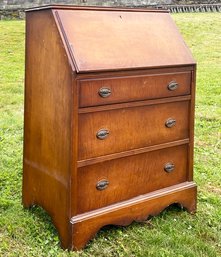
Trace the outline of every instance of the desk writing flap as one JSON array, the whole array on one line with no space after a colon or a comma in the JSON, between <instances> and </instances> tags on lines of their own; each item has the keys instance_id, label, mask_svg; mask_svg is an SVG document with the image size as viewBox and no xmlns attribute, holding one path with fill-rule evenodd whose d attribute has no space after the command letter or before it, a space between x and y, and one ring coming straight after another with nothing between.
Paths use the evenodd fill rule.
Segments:
<instances>
[{"instance_id":1,"label":"desk writing flap","mask_svg":"<svg viewBox=\"0 0 221 257\"><path fill-rule=\"evenodd\" d=\"M152 12L124 10L76 10L56 10L61 30L77 72L85 72L102 71L119 70L143 68L175 66L176 65L190 65L195 63L189 50L185 44L176 26L169 13L165 12Z\"/></svg>"}]
</instances>

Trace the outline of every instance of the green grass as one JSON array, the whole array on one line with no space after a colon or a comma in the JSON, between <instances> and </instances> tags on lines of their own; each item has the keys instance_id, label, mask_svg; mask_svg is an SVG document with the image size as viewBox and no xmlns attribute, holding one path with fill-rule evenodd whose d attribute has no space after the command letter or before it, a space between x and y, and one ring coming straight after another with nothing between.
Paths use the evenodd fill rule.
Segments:
<instances>
[{"instance_id":1,"label":"green grass","mask_svg":"<svg viewBox=\"0 0 221 257\"><path fill-rule=\"evenodd\" d=\"M24 210L21 203L23 122L24 62L24 21L0 21L0 28L0 256L111 256L165 256L184 257L221 256L221 157L220 153L221 143L221 49L221 15L217 13L204 13L202 14L178 14L172 15L198 63L196 108L195 145L195 180L198 185L198 209L197 214L193 216L175 207L170 207L159 215L142 224L134 223L128 227L110 227L102 229L83 251L76 253L70 253L60 249L57 232L51 223L50 217L39 207L35 207L30 210Z\"/></svg>"}]
</instances>

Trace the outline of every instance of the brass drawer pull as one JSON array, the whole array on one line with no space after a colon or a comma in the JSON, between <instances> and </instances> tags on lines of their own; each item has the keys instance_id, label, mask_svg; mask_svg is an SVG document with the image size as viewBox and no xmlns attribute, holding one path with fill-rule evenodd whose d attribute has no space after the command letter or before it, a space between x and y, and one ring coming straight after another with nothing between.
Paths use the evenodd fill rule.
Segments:
<instances>
[{"instance_id":1,"label":"brass drawer pull","mask_svg":"<svg viewBox=\"0 0 221 257\"><path fill-rule=\"evenodd\" d=\"M111 95L111 89L109 88L103 87L99 89L99 92L98 92L101 97L105 98Z\"/></svg>"},{"instance_id":2,"label":"brass drawer pull","mask_svg":"<svg viewBox=\"0 0 221 257\"><path fill-rule=\"evenodd\" d=\"M108 137L109 134L109 130L107 129L100 129L97 133L96 135L98 139L102 140Z\"/></svg>"},{"instance_id":3,"label":"brass drawer pull","mask_svg":"<svg viewBox=\"0 0 221 257\"><path fill-rule=\"evenodd\" d=\"M172 163L167 163L166 165L165 163L164 170L169 173L173 171L175 169L175 165Z\"/></svg>"},{"instance_id":4,"label":"brass drawer pull","mask_svg":"<svg viewBox=\"0 0 221 257\"><path fill-rule=\"evenodd\" d=\"M176 120L172 118L171 118L167 119L167 121L165 122L165 126L168 128L170 128L174 126L175 126L176 122Z\"/></svg>"},{"instance_id":5,"label":"brass drawer pull","mask_svg":"<svg viewBox=\"0 0 221 257\"><path fill-rule=\"evenodd\" d=\"M108 187L109 183L109 181L105 179L100 181L99 181L96 186L96 189L100 191L106 189Z\"/></svg>"},{"instance_id":6,"label":"brass drawer pull","mask_svg":"<svg viewBox=\"0 0 221 257\"><path fill-rule=\"evenodd\" d=\"M179 85L177 82L173 81L171 81L168 85L168 87L167 85L168 90L173 91L177 89Z\"/></svg>"}]
</instances>

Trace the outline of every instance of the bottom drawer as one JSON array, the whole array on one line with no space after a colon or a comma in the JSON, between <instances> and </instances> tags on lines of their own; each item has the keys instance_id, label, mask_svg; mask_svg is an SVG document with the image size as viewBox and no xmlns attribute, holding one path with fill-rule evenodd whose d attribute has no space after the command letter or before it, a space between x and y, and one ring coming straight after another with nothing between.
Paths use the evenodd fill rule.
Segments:
<instances>
[{"instance_id":1,"label":"bottom drawer","mask_svg":"<svg viewBox=\"0 0 221 257\"><path fill-rule=\"evenodd\" d=\"M78 171L78 213L81 213L99 208L143 194L159 189L184 182L187 178L187 145L181 145L164 149L127 157L121 158L79 168Z\"/></svg>"}]
</instances>

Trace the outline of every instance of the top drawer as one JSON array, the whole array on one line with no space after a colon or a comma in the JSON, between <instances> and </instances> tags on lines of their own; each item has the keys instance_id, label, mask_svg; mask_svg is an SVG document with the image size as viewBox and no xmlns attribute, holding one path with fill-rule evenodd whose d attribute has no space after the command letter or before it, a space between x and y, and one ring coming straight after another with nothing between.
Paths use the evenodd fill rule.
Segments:
<instances>
[{"instance_id":1,"label":"top drawer","mask_svg":"<svg viewBox=\"0 0 221 257\"><path fill-rule=\"evenodd\" d=\"M152 75L148 75L132 76L107 79L96 79L84 80L80 81L80 97L79 101L80 107L92 106L109 104L116 103L150 99L183 95L191 94L190 93L191 73L189 70L188 72L172 73L166 74Z\"/></svg>"}]
</instances>

